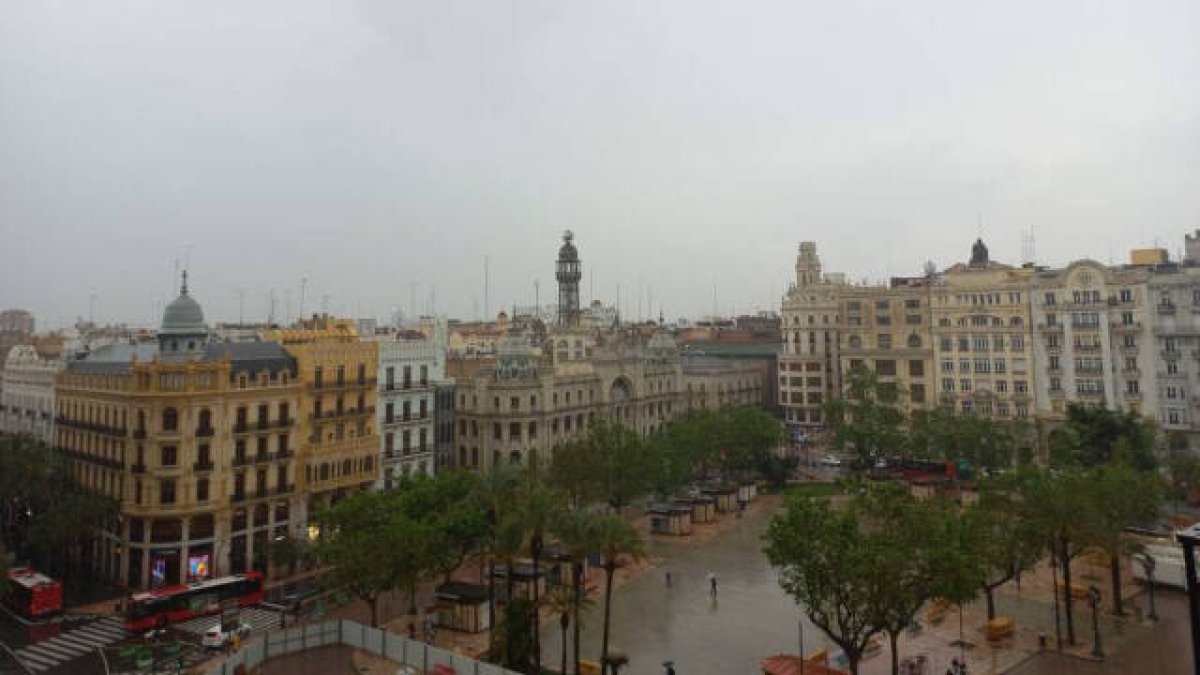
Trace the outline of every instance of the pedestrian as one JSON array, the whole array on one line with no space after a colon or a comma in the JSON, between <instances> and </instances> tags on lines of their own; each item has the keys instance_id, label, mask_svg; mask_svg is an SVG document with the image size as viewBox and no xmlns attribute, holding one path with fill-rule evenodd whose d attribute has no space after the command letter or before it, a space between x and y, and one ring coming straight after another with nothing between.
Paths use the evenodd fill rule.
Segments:
<instances>
[{"instance_id":1,"label":"pedestrian","mask_svg":"<svg viewBox=\"0 0 1200 675\"><path fill-rule=\"evenodd\" d=\"M710 586L710 592L711 596L715 598L718 593L718 583L717 576L711 570L708 574L708 578Z\"/></svg>"},{"instance_id":2,"label":"pedestrian","mask_svg":"<svg viewBox=\"0 0 1200 675\"><path fill-rule=\"evenodd\" d=\"M670 569L665 569L665 584L668 589L672 586L672 574Z\"/></svg>"},{"instance_id":3,"label":"pedestrian","mask_svg":"<svg viewBox=\"0 0 1200 675\"><path fill-rule=\"evenodd\" d=\"M673 661L666 661L662 663L665 671L664 675L676 675L676 672L673 666Z\"/></svg>"}]
</instances>

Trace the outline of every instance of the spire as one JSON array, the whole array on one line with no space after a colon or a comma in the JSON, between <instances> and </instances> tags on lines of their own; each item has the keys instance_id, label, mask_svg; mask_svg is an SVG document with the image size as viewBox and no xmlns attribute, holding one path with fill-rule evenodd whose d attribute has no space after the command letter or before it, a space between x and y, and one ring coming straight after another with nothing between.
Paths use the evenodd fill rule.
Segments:
<instances>
[{"instance_id":1,"label":"spire","mask_svg":"<svg viewBox=\"0 0 1200 675\"><path fill-rule=\"evenodd\" d=\"M182 274L181 295L188 295L188 291L187 278L188 274L187 269L183 269Z\"/></svg>"}]
</instances>

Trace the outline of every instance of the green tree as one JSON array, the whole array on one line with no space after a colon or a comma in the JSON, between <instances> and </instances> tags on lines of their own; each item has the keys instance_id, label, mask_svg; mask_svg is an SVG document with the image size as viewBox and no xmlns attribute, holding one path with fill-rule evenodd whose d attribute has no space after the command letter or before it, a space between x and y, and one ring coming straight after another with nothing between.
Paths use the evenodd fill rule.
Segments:
<instances>
[{"instance_id":1,"label":"green tree","mask_svg":"<svg viewBox=\"0 0 1200 675\"><path fill-rule=\"evenodd\" d=\"M1086 517L1082 518L1081 540L1109 554L1114 615L1124 616L1120 585L1120 556L1135 553L1140 547L1123 533L1128 526L1152 522L1158 514L1162 496L1161 485L1158 476L1138 472L1123 464L1109 464L1088 472L1089 480L1085 482L1087 504Z\"/></svg>"},{"instance_id":2,"label":"green tree","mask_svg":"<svg viewBox=\"0 0 1200 675\"><path fill-rule=\"evenodd\" d=\"M431 565L430 547L433 540L429 526L412 520L399 506L393 492L361 492L345 498L332 507L317 513L322 535L316 544L318 557L330 568L330 581L337 586L343 587L368 604L372 626L378 626L378 597L393 588L402 586L411 590L416 581Z\"/></svg>"},{"instance_id":3,"label":"green tree","mask_svg":"<svg viewBox=\"0 0 1200 675\"><path fill-rule=\"evenodd\" d=\"M1056 557L1063 573L1063 585L1062 589L1068 641L1071 645L1075 644L1073 601L1071 590L1071 561L1083 551L1082 542L1086 539L1089 526L1085 521L1089 514L1089 475L1078 467L1049 470L1025 466L1013 479L1013 484L1020 497L1020 513L1047 543L1052 555Z\"/></svg>"},{"instance_id":4,"label":"green tree","mask_svg":"<svg viewBox=\"0 0 1200 675\"><path fill-rule=\"evenodd\" d=\"M574 671L577 675L580 671L580 639L582 610L587 600L583 590L584 565L588 555L598 549L597 528L597 515L581 510L572 510L558 514L551 526L551 531L558 542L565 550L571 563L572 613L574 619L573 636Z\"/></svg>"},{"instance_id":5,"label":"green tree","mask_svg":"<svg viewBox=\"0 0 1200 675\"><path fill-rule=\"evenodd\" d=\"M601 500L619 511L633 499L645 493L653 487L656 468L647 443L634 431L622 425L600 421L591 426L586 437L559 447L554 453L550 475L553 482L575 498L576 503Z\"/></svg>"},{"instance_id":6,"label":"green tree","mask_svg":"<svg viewBox=\"0 0 1200 675\"><path fill-rule=\"evenodd\" d=\"M610 629L613 579L616 569L627 561L636 561L644 558L644 543L638 533L629 523L619 516L613 515L602 515L597 518L593 527L593 533L595 544L601 556L605 577L604 624L603 622L601 660L602 672L608 673L611 669L609 662L609 635Z\"/></svg>"},{"instance_id":7,"label":"green tree","mask_svg":"<svg viewBox=\"0 0 1200 675\"><path fill-rule=\"evenodd\" d=\"M1021 448L1027 441L1030 432L1020 422L997 420L980 415L955 413L938 408L913 412L906 446L910 457L917 459L956 462L965 461L976 467L991 469L1011 468L1017 464Z\"/></svg>"},{"instance_id":8,"label":"green tree","mask_svg":"<svg viewBox=\"0 0 1200 675\"><path fill-rule=\"evenodd\" d=\"M842 452L853 452L850 469L859 474L871 468L877 459L899 452L906 444L905 416L897 405L897 395L893 387L881 385L873 372L865 369L856 369L849 374L842 398L831 399L824 404L824 415L831 434L832 445Z\"/></svg>"},{"instance_id":9,"label":"green tree","mask_svg":"<svg viewBox=\"0 0 1200 675\"><path fill-rule=\"evenodd\" d=\"M536 478L532 472L527 472L521 488L520 501L520 508L525 528L528 533L528 548L533 567L535 581L532 591L532 606L533 673L541 673L541 650L540 617L537 610L540 606L539 587L535 580L541 576L541 561L546 535L557 513L563 510L563 500L560 494Z\"/></svg>"},{"instance_id":10,"label":"green tree","mask_svg":"<svg viewBox=\"0 0 1200 675\"><path fill-rule=\"evenodd\" d=\"M1155 450L1157 443L1157 433L1154 423L1131 412L1118 412L1101 407L1073 403L1068 405L1066 423L1048 435L1051 465L1094 467L1117 461L1125 463L1140 471L1151 471L1158 465Z\"/></svg>"},{"instance_id":11,"label":"green tree","mask_svg":"<svg viewBox=\"0 0 1200 675\"><path fill-rule=\"evenodd\" d=\"M877 624L878 605L875 596L882 587L881 577L889 572L879 564L888 554L879 538L863 536L856 509L835 510L827 500L795 495L787 500L784 512L773 517L765 536L767 557L780 573L779 583L795 600L812 622L844 651L852 675L857 675L861 657L870 639L880 630Z\"/></svg>"},{"instance_id":12,"label":"green tree","mask_svg":"<svg viewBox=\"0 0 1200 675\"><path fill-rule=\"evenodd\" d=\"M984 484L980 499L963 510L962 517L967 533L965 539L979 561L979 584L986 598L988 620L994 619L996 614L994 595L995 590L1035 564L1046 548L1046 542L1036 524L1025 515L1013 492L1001 484Z\"/></svg>"},{"instance_id":13,"label":"green tree","mask_svg":"<svg viewBox=\"0 0 1200 675\"><path fill-rule=\"evenodd\" d=\"M502 464L494 464L481 475L470 501L483 515L487 525L486 534L481 544L481 564L487 573L489 616L496 617L495 604L495 579L493 567L497 559L503 559L514 548L519 549L520 544L513 544L512 539L514 519L510 512L515 509L519 484L519 475L515 467ZM495 654L495 620L489 634L488 653Z\"/></svg>"}]
</instances>

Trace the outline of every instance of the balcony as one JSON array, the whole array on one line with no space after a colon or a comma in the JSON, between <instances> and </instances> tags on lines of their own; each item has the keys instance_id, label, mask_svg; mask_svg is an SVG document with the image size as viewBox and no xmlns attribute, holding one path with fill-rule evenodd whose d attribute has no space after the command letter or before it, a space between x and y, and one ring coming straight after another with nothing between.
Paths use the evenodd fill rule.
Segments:
<instances>
[{"instance_id":1,"label":"balcony","mask_svg":"<svg viewBox=\"0 0 1200 675\"><path fill-rule=\"evenodd\" d=\"M198 472L209 471L213 470L214 466L212 460L201 460L193 463L193 471Z\"/></svg>"},{"instance_id":2,"label":"balcony","mask_svg":"<svg viewBox=\"0 0 1200 675\"><path fill-rule=\"evenodd\" d=\"M250 427L248 423L244 421L237 421L234 425L232 430L234 434L245 434L250 432Z\"/></svg>"},{"instance_id":3,"label":"balcony","mask_svg":"<svg viewBox=\"0 0 1200 675\"><path fill-rule=\"evenodd\" d=\"M200 428L196 429L195 434L196 437L212 437L214 434L214 429L211 427L207 427L205 428Z\"/></svg>"},{"instance_id":4,"label":"balcony","mask_svg":"<svg viewBox=\"0 0 1200 675\"><path fill-rule=\"evenodd\" d=\"M1159 303L1157 306L1157 310L1160 315L1171 315L1175 314L1175 305L1172 303Z\"/></svg>"},{"instance_id":5,"label":"balcony","mask_svg":"<svg viewBox=\"0 0 1200 675\"><path fill-rule=\"evenodd\" d=\"M1098 376L1103 375L1103 367L1077 367L1075 370L1076 375L1089 376Z\"/></svg>"},{"instance_id":6,"label":"balcony","mask_svg":"<svg viewBox=\"0 0 1200 675\"><path fill-rule=\"evenodd\" d=\"M272 490L272 494L278 496L287 495L293 493L295 489L295 484L286 484L288 485L277 486Z\"/></svg>"},{"instance_id":7,"label":"balcony","mask_svg":"<svg viewBox=\"0 0 1200 675\"><path fill-rule=\"evenodd\" d=\"M249 458L244 455L239 456L235 456L233 459L232 464L235 467L241 467L249 465L251 462Z\"/></svg>"},{"instance_id":8,"label":"balcony","mask_svg":"<svg viewBox=\"0 0 1200 675\"><path fill-rule=\"evenodd\" d=\"M1051 324L1045 323L1038 323L1038 330L1044 332L1062 332L1063 328L1063 325L1058 323Z\"/></svg>"},{"instance_id":9,"label":"balcony","mask_svg":"<svg viewBox=\"0 0 1200 675\"><path fill-rule=\"evenodd\" d=\"M288 418L281 418L276 420L271 424L276 428L287 428L293 426L295 423L295 418L290 417Z\"/></svg>"},{"instance_id":10,"label":"balcony","mask_svg":"<svg viewBox=\"0 0 1200 675\"><path fill-rule=\"evenodd\" d=\"M143 463L139 463L131 465L131 470L133 474L144 474L146 471L146 465Z\"/></svg>"},{"instance_id":11,"label":"balcony","mask_svg":"<svg viewBox=\"0 0 1200 675\"><path fill-rule=\"evenodd\" d=\"M146 429L138 429L134 430L133 435L134 440L142 440L146 439L147 435Z\"/></svg>"},{"instance_id":12,"label":"balcony","mask_svg":"<svg viewBox=\"0 0 1200 675\"><path fill-rule=\"evenodd\" d=\"M1076 344L1072 346L1075 351L1085 353L1096 353L1102 351L1102 345L1096 344Z\"/></svg>"},{"instance_id":13,"label":"balcony","mask_svg":"<svg viewBox=\"0 0 1200 675\"><path fill-rule=\"evenodd\" d=\"M294 454L291 449L285 448L276 452L275 458L279 460L285 460L294 457Z\"/></svg>"},{"instance_id":14,"label":"balcony","mask_svg":"<svg viewBox=\"0 0 1200 675\"><path fill-rule=\"evenodd\" d=\"M336 410L324 411L319 413L315 411L309 414L309 420L314 421L335 420L341 418L349 418L367 415L374 415L375 411L375 406L366 406L362 408L347 408L340 410Z\"/></svg>"},{"instance_id":15,"label":"balcony","mask_svg":"<svg viewBox=\"0 0 1200 675\"><path fill-rule=\"evenodd\" d=\"M309 384L309 388L313 390L326 391L332 391L361 388L376 388L378 379L373 377L362 380L354 379L348 379L340 381L315 383Z\"/></svg>"},{"instance_id":16,"label":"balcony","mask_svg":"<svg viewBox=\"0 0 1200 675\"><path fill-rule=\"evenodd\" d=\"M247 494L243 492L235 492L231 497L231 502L238 503L243 502L247 500Z\"/></svg>"}]
</instances>

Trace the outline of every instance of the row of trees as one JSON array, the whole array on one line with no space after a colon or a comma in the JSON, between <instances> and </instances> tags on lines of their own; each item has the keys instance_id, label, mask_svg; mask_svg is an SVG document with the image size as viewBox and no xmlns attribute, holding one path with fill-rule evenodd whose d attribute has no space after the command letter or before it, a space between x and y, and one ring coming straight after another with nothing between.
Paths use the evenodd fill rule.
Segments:
<instances>
[{"instance_id":1,"label":"row of trees","mask_svg":"<svg viewBox=\"0 0 1200 675\"><path fill-rule=\"evenodd\" d=\"M550 472L551 481L579 503L602 502L618 510L640 496L652 493L665 496L686 485L717 476L732 478L759 475L781 484L792 467L774 452L784 441L783 429L777 419L755 408L725 408L715 411L697 411L668 422L658 431L645 437L622 425L599 422L593 425L585 437L565 444L555 450Z\"/></svg>"},{"instance_id":2,"label":"row of trees","mask_svg":"<svg viewBox=\"0 0 1200 675\"><path fill-rule=\"evenodd\" d=\"M26 561L55 576L90 576L95 568L86 560L98 531L115 528L118 511L117 501L84 488L70 476L65 459L48 445L30 436L0 434L0 548L17 561Z\"/></svg>"},{"instance_id":3,"label":"row of trees","mask_svg":"<svg viewBox=\"0 0 1200 675\"><path fill-rule=\"evenodd\" d=\"M1057 557L1063 571L1067 640L1075 642L1070 590L1070 562L1085 550L1101 550L1112 557L1114 613L1122 614L1118 560L1132 545L1121 535L1128 525L1154 520L1159 507L1159 479L1120 463L1093 468L1075 467L1055 471L1028 467L983 485L979 500L964 508L947 498L917 499L901 483L854 484L854 495L844 508L835 508L828 500L808 497L791 498L784 512L773 520L766 535L766 555L780 571L780 583L810 617L846 653L853 674L871 637L883 633L891 642L893 673L898 671L897 637L916 620L918 611L935 597L963 604L982 594L986 598L988 619L995 617L994 591L1049 553Z\"/></svg>"},{"instance_id":4,"label":"row of trees","mask_svg":"<svg viewBox=\"0 0 1200 675\"><path fill-rule=\"evenodd\" d=\"M538 480L532 468L498 466L480 475L452 471L408 480L392 491L359 493L343 499L318 515L323 535L317 544L317 556L331 568L331 582L348 589L369 605L372 625L378 625L377 601L382 594L397 589L408 591L411 612L416 613L416 588L420 582L445 580L465 561L478 563L488 586L489 616L496 617L497 596L493 566L502 565L508 570L503 619L494 622L488 639L491 660L522 672L541 672L540 608L548 606L558 614L563 635L562 672L566 672L568 626L574 621L575 672L579 672L580 613L589 601L583 587L583 569L587 556L599 553L605 581L602 663L607 663L612 581L618 566L643 556L641 538L625 519L574 507L566 494ZM571 586L556 588L546 597L540 597L536 583L530 599L517 598L512 568L518 559L531 559L536 577L544 567L543 553L548 542L553 542L571 564Z\"/></svg>"}]
</instances>

